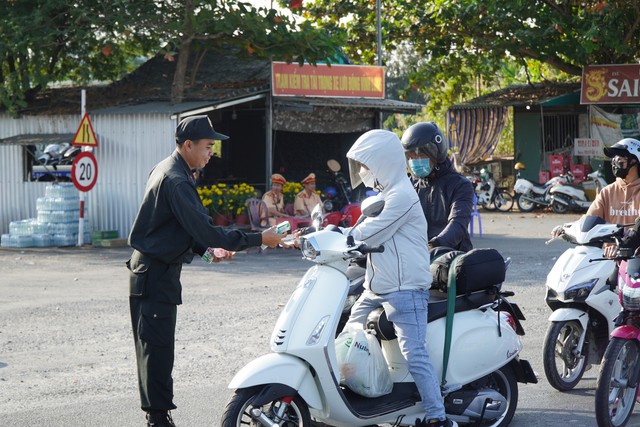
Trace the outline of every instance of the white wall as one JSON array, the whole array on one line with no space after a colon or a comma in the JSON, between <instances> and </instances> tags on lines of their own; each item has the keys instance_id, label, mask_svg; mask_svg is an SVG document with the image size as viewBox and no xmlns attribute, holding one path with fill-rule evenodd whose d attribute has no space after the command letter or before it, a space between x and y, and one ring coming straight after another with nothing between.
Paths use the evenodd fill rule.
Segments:
<instances>
[{"instance_id":1,"label":"white wall","mask_svg":"<svg viewBox=\"0 0 640 427\"><path fill-rule=\"evenodd\" d=\"M127 237L141 199L150 169L173 151L175 144L174 137L175 121L170 119L168 114L106 114L89 116L100 145L93 150L98 164L98 175L95 187L85 195L89 221L93 230L118 230L120 237ZM23 159L23 148L19 146L0 145L0 233L8 233L10 221L36 217L35 200L44 195L46 182L24 182ZM28 116L17 120L0 114L0 138L23 134L58 133L75 133L80 123L81 115L55 116Z\"/></svg>"}]
</instances>

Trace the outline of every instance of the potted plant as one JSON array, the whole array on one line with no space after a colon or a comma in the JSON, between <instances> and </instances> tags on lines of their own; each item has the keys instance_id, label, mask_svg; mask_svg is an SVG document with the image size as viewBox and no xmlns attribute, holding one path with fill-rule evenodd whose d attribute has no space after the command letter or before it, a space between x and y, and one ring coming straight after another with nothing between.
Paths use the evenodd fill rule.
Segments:
<instances>
[{"instance_id":1,"label":"potted plant","mask_svg":"<svg viewBox=\"0 0 640 427\"><path fill-rule=\"evenodd\" d=\"M205 186L197 189L203 204L209 211L214 221L218 225L228 225L230 213L229 208L229 203L227 202L228 192L228 186L224 183L220 183L209 186Z\"/></svg>"}]
</instances>

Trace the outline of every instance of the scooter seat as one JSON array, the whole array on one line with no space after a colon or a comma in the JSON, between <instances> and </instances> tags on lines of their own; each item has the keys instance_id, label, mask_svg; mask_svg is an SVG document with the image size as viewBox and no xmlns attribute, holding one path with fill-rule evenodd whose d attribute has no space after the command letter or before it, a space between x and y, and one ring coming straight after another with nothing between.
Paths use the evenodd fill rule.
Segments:
<instances>
[{"instance_id":1,"label":"scooter seat","mask_svg":"<svg viewBox=\"0 0 640 427\"><path fill-rule=\"evenodd\" d=\"M499 290L499 286L495 286L483 290L467 294L457 296L455 300L455 313L471 310L492 303L496 300ZM392 323L388 320L383 308L380 307L372 311L367 318L366 329L374 329L379 340L392 340L396 338L395 331ZM428 322L432 322L447 315L447 295L437 290L430 290L430 300L428 306Z\"/></svg>"}]
</instances>

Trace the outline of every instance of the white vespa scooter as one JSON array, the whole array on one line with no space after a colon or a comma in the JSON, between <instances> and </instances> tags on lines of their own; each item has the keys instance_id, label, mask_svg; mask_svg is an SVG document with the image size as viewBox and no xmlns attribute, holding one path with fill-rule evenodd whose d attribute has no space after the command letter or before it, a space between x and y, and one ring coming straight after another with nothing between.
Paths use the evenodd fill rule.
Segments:
<instances>
[{"instance_id":1,"label":"white vespa scooter","mask_svg":"<svg viewBox=\"0 0 640 427\"><path fill-rule=\"evenodd\" d=\"M602 258L602 243L613 242L611 235L622 226L605 223L603 219L593 216L583 216L580 220L564 225L561 234L548 242L561 238L577 246L566 250L557 260L547 277L546 284L546 303L553 311L548 320L551 322L547 331L543 347L543 363L546 377L551 385L559 391L567 391L573 389L581 379L585 370L593 364L599 364L606 349L610 334L614 328L614 320L621 309L617 295L614 291L616 283L610 284L608 280L614 271L614 262L610 260L595 262L591 261Z\"/></svg>"},{"instance_id":2,"label":"white vespa scooter","mask_svg":"<svg viewBox=\"0 0 640 427\"><path fill-rule=\"evenodd\" d=\"M250 362L235 375L228 387L236 390L225 407L221 427L262 426L287 426L310 427L312 419L333 426L368 426L377 424L412 425L424 415L419 395L400 352L396 339L382 340L382 347L394 384L392 393L376 398L369 398L358 395L341 386L334 342L335 332L350 284L345 273L351 259L366 253L381 252L384 248L373 248L356 242L350 247L348 237L334 230L325 229L300 237L300 245L304 258L315 263L302 278L279 317L271 337L271 353ZM516 332L524 334L519 320L524 318L518 307L505 299L513 293L499 292L499 288L492 286L485 290L455 298L455 314L451 339L451 349L444 391L446 414L459 423L475 423L481 426L507 426L513 416L517 405L518 391L517 382L538 382L529 363L518 358L522 345ZM445 336L446 297L429 303L428 351L436 372L441 375L443 368L443 344ZM363 202L363 218L381 208L371 209L370 198Z\"/></svg>"}]
</instances>

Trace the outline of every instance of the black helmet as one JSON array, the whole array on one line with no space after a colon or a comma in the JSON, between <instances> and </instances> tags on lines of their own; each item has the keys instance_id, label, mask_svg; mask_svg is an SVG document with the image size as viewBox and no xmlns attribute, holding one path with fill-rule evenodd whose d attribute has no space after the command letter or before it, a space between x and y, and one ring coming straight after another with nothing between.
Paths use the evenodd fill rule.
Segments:
<instances>
[{"instance_id":1,"label":"black helmet","mask_svg":"<svg viewBox=\"0 0 640 427\"><path fill-rule=\"evenodd\" d=\"M409 127L404 133L401 140L405 152L419 151L429 157L436 165L445 161L448 155L449 146L438 126L433 122L417 123Z\"/></svg>"}]
</instances>

